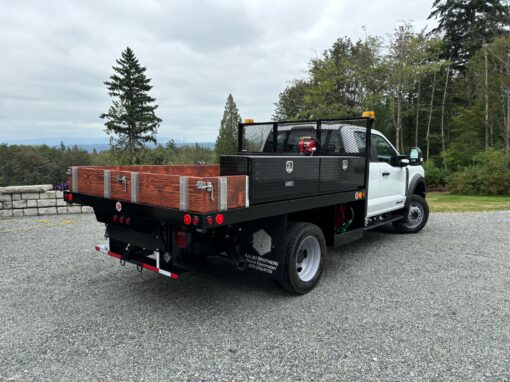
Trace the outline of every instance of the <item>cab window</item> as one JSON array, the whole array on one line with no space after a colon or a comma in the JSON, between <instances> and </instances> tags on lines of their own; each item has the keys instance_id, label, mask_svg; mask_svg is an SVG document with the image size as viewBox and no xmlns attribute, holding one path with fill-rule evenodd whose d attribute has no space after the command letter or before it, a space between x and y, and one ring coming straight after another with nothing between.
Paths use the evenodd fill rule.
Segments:
<instances>
[{"instance_id":1,"label":"cab window","mask_svg":"<svg viewBox=\"0 0 510 382\"><path fill-rule=\"evenodd\" d=\"M376 134L372 134L372 145L374 149L376 156L376 161L389 163L391 165L395 165L397 161L397 154L391 145L382 137Z\"/></svg>"}]
</instances>

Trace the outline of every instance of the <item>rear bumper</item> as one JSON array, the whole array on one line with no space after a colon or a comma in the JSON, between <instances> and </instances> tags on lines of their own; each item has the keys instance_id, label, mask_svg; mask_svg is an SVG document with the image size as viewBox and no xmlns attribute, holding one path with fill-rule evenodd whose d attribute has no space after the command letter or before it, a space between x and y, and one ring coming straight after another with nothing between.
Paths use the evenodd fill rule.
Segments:
<instances>
[{"instance_id":1,"label":"rear bumper","mask_svg":"<svg viewBox=\"0 0 510 382\"><path fill-rule=\"evenodd\" d=\"M173 279L178 280L180 276L176 273L169 272L159 268L160 258L159 252L154 252L155 256L155 266L141 260L132 260L126 259L120 254L110 251L107 243L102 245L96 245L95 247L96 251L106 254L121 261L121 265L125 265L125 263L130 263L136 265L138 270L141 272L144 269L167 276Z\"/></svg>"}]
</instances>

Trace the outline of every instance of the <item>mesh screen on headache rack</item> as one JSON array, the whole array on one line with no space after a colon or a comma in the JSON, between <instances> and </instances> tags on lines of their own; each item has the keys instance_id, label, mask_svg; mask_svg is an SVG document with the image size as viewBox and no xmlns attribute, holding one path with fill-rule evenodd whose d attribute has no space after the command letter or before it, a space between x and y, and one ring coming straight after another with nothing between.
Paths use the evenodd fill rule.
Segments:
<instances>
[{"instance_id":1,"label":"mesh screen on headache rack","mask_svg":"<svg viewBox=\"0 0 510 382\"><path fill-rule=\"evenodd\" d=\"M268 154L273 153L285 153L303 155L344 155L352 154L365 155L367 151L367 138L366 130L369 125L369 119L363 118L346 119L290 122L273 122L240 124L239 129L239 152Z\"/></svg>"}]
</instances>

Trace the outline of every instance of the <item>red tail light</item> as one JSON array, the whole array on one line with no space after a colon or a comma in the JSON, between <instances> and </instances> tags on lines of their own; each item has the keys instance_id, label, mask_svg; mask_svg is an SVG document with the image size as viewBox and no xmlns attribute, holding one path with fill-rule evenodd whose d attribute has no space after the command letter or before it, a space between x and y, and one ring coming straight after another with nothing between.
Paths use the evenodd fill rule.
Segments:
<instances>
[{"instance_id":1,"label":"red tail light","mask_svg":"<svg viewBox=\"0 0 510 382\"><path fill-rule=\"evenodd\" d=\"M72 194L67 194L67 200L70 202L72 202L73 198Z\"/></svg>"},{"instance_id":2,"label":"red tail light","mask_svg":"<svg viewBox=\"0 0 510 382\"><path fill-rule=\"evenodd\" d=\"M187 236L186 232L182 231L178 231L177 233L176 231L176 243L179 248L183 249L187 247Z\"/></svg>"},{"instance_id":3,"label":"red tail light","mask_svg":"<svg viewBox=\"0 0 510 382\"><path fill-rule=\"evenodd\" d=\"M199 223L199 218L198 216L194 216L193 219L193 225L197 226Z\"/></svg>"},{"instance_id":4,"label":"red tail light","mask_svg":"<svg viewBox=\"0 0 510 382\"><path fill-rule=\"evenodd\" d=\"M126 226L130 226L131 224L131 218L127 217L125 221Z\"/></svg>"},{"instance_id":5,"label":"red tail light","mask_svg":"<svg viewBox=\"0 0 510 382\"><path fill-rule=\"evenodd\" d=\"M124 221L125 219L122 215L119 219L119 223L122 224L124 224Z\"/></svg>"},{"instance_id":6,"label":"red tail light","mask_svg":"<svg viewBox=\"0 0 510 382\"><path fill-rule=\"evenodd\" d=\"M224 215L222 214L218 214L217 216L216 214L215 220L218 225L220 225L224 223Z\"/></svg>"},{"instance_id":7,"label":"red tail light","mask_svg":"<svg viewBox=\"0 0 510 382\"><path fill-rule=\"evenodd\" d=\"M185 214L183 217L183 221L185 225L187 225L191 224L192 220L191 215L189 214Z\"/></svg>"},{"instance_id":8,"label":"red tail light","mask_svg":"<svg viewBox=\"0 0 510 382\"><path fill-rule=\"evenodd\" d=\"M118 217L119 216L115 215L112 217L112 220L115 224L118 220Z\"/></svg>"},{"instance_id":9,"label":"red tail light","mask_svg":"<svg viewBox=\"0 0 510 382\"><path fill-rule=\"evenodd\" d=\"M208 225L211 225L213 222L213 218L210 216L208 216L206 220Z\"/></svg>"}]
</instances>

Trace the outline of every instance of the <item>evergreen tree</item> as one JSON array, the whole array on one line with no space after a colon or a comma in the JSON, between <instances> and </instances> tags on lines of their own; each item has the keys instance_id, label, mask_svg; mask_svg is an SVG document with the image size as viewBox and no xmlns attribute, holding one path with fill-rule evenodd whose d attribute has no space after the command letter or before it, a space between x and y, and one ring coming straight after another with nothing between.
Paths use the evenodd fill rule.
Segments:
<instances>
[{"instance_id":1,"label":"evergreen tree","mask_svg":"<svg viewBox=\"0 0 510 382\"><path fill-rule=\"evenodd\" d=\"M218 136L216 140L215 153L216 151L216 159L219 161L220 156L234 154L237 152L237 142L238 144L237 131L238 125L241 121L239 111L231 94L229 94L226 103L223 116L220 127Z\"/></svg>"},{"instance_id":2,"label":"evergreen tree","mask_svg":"<svg viewBox=\"0 0 510 382\"><path fill-rule=\"evenodd\" d=\"M432 11L428 18L438 18L438 25L431 33L441 33L445 41L443 53L444 57L453 61L453 68L462 72L465 70L467 63L474 53L486 43L490 43L493 39L508 32L507 28L510 20L509 6L506 1L498 0L434 0Z\"/></svg>"},{"instance_id":3,"label":"evergreen tree","mask_svg":"<svg viewBox=\"0 0 510 382\"><path fill-rule=\"evenodd\" d=\"M146 77L146 67L141 66L131 49L127 47L122 53L120 59L116 60L118 66L113 67L114 72L109 81L104 82L113 101L107 113L101 114L101 118L106 120L105 124L107 134L112 136L111 143L113 149L128 152L130 164L135 164L137 154L147 142L156 142L156 132L162 120L155 115L155 110L158 106L154 104L155 99L149 96L149 91L153 88L150 84L151 79Z\"/></svg>"}]
</instances>

